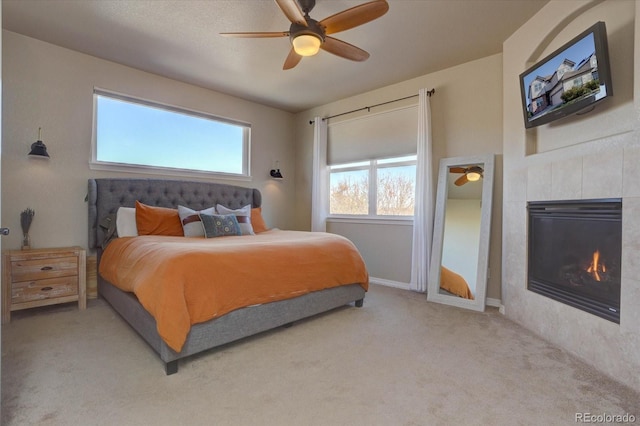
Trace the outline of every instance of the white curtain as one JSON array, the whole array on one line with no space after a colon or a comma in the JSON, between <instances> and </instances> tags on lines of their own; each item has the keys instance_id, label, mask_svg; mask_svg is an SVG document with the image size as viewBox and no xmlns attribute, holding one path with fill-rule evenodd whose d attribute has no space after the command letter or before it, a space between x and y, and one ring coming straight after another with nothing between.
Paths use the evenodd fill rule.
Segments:
<instances>
[{"instance_id":1,"label":"white curtain","mask_svg":"<svg viewBox=\"0 0 640 426\"><path fill-rule=\"evenodd\" d=\"M314 122L313 164L312 189L312 206L311 231L316 232L326 232L326 220L329 210L329 199L328 192L329 178L327 162L327 122L320 117L315 117Z\"/></svg>"},{"instance_id":2,"label":"white curtain","mask_svg":"<svg viewBox=\"0 0 640 426\"><path fill-rule=\"evenodd\" d=\"M419 94L418 118L417 154L415 208L414 217L411 276L410 289L415 291L426 292L429 273L429 264L431 256L431 249L433 226L433 197L431 119L429 92L425 89L420 89Z\"/></svg>"}]
</instances>

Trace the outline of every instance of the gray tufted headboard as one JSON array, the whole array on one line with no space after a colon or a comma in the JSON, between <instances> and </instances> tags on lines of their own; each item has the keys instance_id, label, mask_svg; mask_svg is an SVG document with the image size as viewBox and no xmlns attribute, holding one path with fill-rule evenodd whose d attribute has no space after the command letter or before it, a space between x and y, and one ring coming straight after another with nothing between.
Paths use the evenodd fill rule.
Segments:
<instances>
[{"instance_id":1,"label":"gray tufted headboard","mask_svg":"<svg viewBox=\"0 0 640 426\"><path fill-rule=\"evenodd\" d=\"M175 208L180 205L199 210L220 204L232 209L237 209L251 203L252 207L261 207L261 193L256 189L223 184L189 181L146 179L104 178L104 179L88 179L88 196L89 234L88 238L89 248L97 248L101 246L104 236L102 228L98 225L101 220L110 214L115 213L120 206L129 207L135 207L136 200L148 205Z\"/></svg>"}]
</instances>

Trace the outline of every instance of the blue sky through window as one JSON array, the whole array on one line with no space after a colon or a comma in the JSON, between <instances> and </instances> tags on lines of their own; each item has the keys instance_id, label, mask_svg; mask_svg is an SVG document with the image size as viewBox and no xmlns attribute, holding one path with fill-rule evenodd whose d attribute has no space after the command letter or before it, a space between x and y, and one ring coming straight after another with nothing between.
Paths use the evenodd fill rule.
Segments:
<instances>
[{"instance_id":1,"label":"blue sky through window","mask_svg":"<svg viewBox=\"0 0 640 426\"><path fill-rule=\"evenodd\" d=\"M179 112L97 95L96 135L97 141L97 161L213 172L243 174L244 126Z\"/></svg>"}]
</instances>

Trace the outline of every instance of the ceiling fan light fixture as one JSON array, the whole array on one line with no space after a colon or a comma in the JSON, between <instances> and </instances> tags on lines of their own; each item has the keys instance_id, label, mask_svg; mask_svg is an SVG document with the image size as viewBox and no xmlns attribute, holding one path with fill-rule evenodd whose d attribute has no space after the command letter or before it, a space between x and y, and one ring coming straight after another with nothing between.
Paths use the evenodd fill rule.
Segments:
<instances>
[{"instance_id":1,"label":"ceiling fan light fixture","mask_svg":"<svg viewBox=\"0 0 640 426\"><path fill-rule=\"evenodd\" d=\"M289 37L292 45L283 65L282 70L288 70L294 67L301 61L303 57L316 55L320 49L337 56L354 61L362 62L370 57L369 53L355 46L328 35L357 27L378 18L387 13L389 6L386 0L371 0L334 14L320 21L311 18L309 14L315 5L316 0L274 0L291 24L288 31L276 32L244 32L222 33L223 36L254 38Z\"/></svg>"},{"instance_id":2,"label":"ceiling fan light fixture","mask_svg":"<svg viewBox=\"0 0 640 426\"><path fill-rule=\"evenodd\" d=\"M481 174L475 171L471 171L466 174L467 180L473 182L477 181L481 178Z\"/></svg>"},{"instance_id":3,"label":"ceiling fan light fixture","mask_svg":"<svg viewBox=\"0 0 640 426\"><path fill-rule=\"evenodd\" d=\"M322 43L322 41L318 36L310 34L301 34L292 39L293 47L296 53L301 56L312 56L318 53L319 50Z\"/></svg>"}]
</instances>

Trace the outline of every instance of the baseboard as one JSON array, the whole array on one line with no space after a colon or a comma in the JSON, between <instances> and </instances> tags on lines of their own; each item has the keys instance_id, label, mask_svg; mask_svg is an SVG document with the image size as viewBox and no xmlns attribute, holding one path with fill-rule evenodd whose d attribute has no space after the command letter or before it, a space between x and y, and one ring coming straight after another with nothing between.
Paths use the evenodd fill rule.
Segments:
<instances>
[{"instance_id":1,"label":"baseboard","mask_svg":"<svg viewBox=\"0 0 640 426\"><path fill-rule=\"evenodd\" d=\"M371 277L369 279L370 283L375 284L402 289L408 290L409 288L409 283L406 283L389 280L379 278Z\"/></svg>"},{"instance_id":2,"label":"baseboard","mask_svg":"<svg viewBox=\"0 0 640 426\"><path fill-rule=\"evenodd\" d=\"M410 287L409 283L406 283L372 277L369 278L370 283L375 284L396 288L408 290ZM501 303L501 299L490 298L486 298L485 306L498 307L501 314L504 314L504 307Z\"/></svg>"},{"instance_id":3,"label":"baseboard","mask_svg":"<svg viewBox=\"0 0 640 426\"><path fill-rule=\"evenodd\" d=\"M490 298L486 298L486 303L485 301L486 306L496 307L500 308L502 305L501 306L501 301L500 299Z\"/></svg>"}]
</instances>

